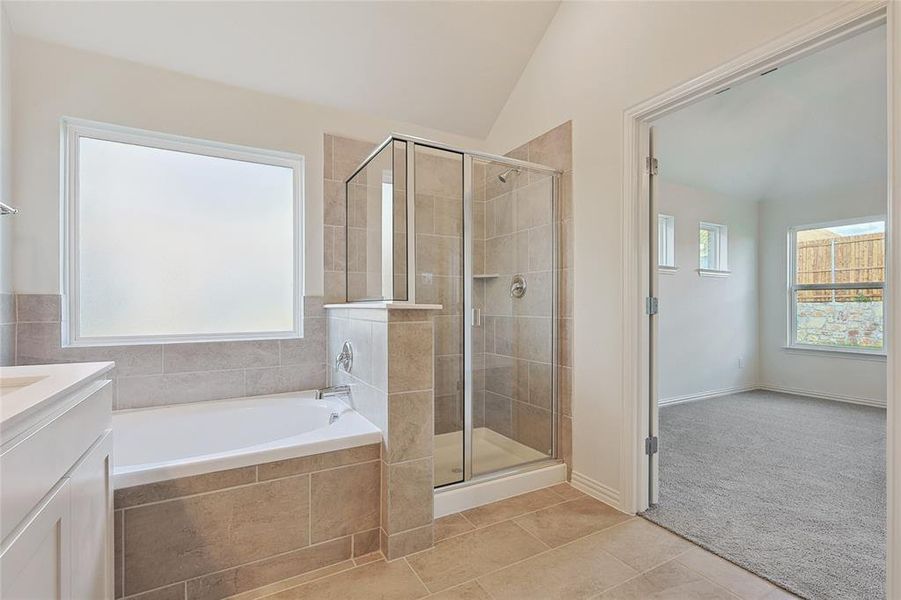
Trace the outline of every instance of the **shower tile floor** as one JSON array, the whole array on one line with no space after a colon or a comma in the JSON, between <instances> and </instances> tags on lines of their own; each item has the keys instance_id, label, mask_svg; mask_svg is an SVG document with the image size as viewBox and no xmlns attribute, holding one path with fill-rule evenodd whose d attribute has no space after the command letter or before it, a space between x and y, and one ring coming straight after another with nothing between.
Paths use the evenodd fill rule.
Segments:
<instances>
[{"instance_id":1,"label":"shower tile floor","mask_svg":"<svg viewBox=\"0 0 901 600\"><path fill-rule=\"evenodd\" d=\"M547 455L485 427L480 427L473 430L473 474L483 474L546 458ZM461 481L462 477L463 443L463 431L455 431L434 436L434 486L438 486Z\"/></svg>"},{"instance_id":2,"label":"shower tile floor","mask_svg":"<svg viewBox=\"0 0 901 600\"><path fill-rule=\"evenodd\" d=\"M565 484L560 484L438 519L435 523L435 547L388 563L377 553L234 597L243 600L371 600L416 600L424 598L439 600L652 600L785 600L795 596L641 518L623 514Z\"/></svg>"}]
</instances>

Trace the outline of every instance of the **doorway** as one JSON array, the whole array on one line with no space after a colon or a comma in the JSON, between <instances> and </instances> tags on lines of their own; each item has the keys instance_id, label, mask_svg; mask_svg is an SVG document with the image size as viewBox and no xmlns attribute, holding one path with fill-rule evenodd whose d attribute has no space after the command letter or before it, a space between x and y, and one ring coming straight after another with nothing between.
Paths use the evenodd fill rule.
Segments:
<instances>
[{"instance_id":1,"label":"doorway","mask_svg":"<svg viewBox=\"0 0 901 600\"><path fill-rule=\"evenodd\" d=\"M892 231L887 221L885 27L878 17L794 60L759 66L754 78L719 86L707 97L654 118L646 131L647 253L647 423L647 517L806 598L880 598L884 579L886 345L883 306L886 299L885 241ZM729 147L715 148L704 160L698 146L675 143L688 138L711 147L723 130L741 157L729 167ZM795 134L786 136L761 151L770 129ZM847 117L822 118L825 112L844 108ZM797 104L794 116L779 101L788 99ZM807 158L818 164L814 172L804 169ZM827 143L836 134L841 144Z\"/></svg>"}]
</instances>

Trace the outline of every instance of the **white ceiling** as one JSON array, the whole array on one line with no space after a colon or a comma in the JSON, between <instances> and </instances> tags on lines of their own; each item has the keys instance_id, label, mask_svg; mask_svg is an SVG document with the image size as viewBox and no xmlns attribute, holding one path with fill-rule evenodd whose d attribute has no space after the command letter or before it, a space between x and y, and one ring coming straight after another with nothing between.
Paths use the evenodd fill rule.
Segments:
<instances>
[{"instance_id":1,"label":"white ceiling","mask_svg":"<svg viewBox=\"0 0 901 600\"><path fill-rule=\"evenodd\" d=\"M885 181L886 173L886 71L885 26L881 26L665 117L655 123L657 153L663 178L745 199L782 198Z\"/></svg>"},{"instance_id":2,"label":"white ceiling","mask_svg":"<svg viewBox=\"0 0 901 600\"><path fill-rule=\"evenodd\" d=\"M4 0L4 5L15 33L252 89L484 139L557 10L559 1L475 2L89 2L79 1L55 2Z\"/></svg>"}]
</instances>

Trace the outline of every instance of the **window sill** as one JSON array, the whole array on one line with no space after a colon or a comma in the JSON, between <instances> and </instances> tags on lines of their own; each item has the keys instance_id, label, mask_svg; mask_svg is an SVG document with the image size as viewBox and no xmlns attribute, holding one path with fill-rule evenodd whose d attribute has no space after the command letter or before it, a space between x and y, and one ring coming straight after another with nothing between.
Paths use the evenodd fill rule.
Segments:
<instances>
[{"instance_id":1,"label":"window sill","mask_svg":"<svg viewBox=\"0 0 901 600\"><path fill-rule=\"evenodd\" d=\"M83 340L76 340L69 342L63 341L61 348L95 348L133 346L168 345L199 343L207 344L245 342L275 341L284 340L299 340L304 338L305 336L295 332L281 332L272 334L258 334L210 336L187 336L133 337L111 338L90 338Z\"/></svg>"},{"instance_id":2,"label":"window sill","mask_svg":"<svg viewBox=\"0 0 901 600\"><path fill-rule=\"evenodd\" d=\"M660 265L658 268L658 273L661 274L673 275L677 273L679 269L675 266L671 266Z\"/></svg>"},{"instance_id":3,"label":"window sill","mask_svg":"<svg viewBox=\"0 0 901 600\"><path fill-rule=\"evenodd\" d=\"M696 271L700 277L728 277L733 273L728 270L723 270L707 269L698 268Z\"/></svg>"},{"instance_id":4,"label":"window sill","mask_svg":"<svg viewBox=\"0 0 901 600\"><path fill-rule=\"evenodd\" d=\"M809 355L828 356L832 358L845 358L859 360L882 362L886 362L886 355L884 351L874 351L858 350L847 348L834 348L798 345L783 346L783 348L788 353L803 355Z\"/></svg>"}]
</instances>

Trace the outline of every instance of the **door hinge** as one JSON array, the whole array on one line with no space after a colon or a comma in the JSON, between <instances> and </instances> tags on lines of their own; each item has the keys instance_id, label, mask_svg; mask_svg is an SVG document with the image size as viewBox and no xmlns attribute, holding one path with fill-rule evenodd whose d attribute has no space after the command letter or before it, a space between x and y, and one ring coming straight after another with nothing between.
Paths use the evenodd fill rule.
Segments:
<instances>
[{"instance_id":1,"label":"door hinge","mask_svg":"<svg viewBox=\"0 0 901 600\"><path fill-rule=\"evenodd\" d=\"M656 176L658 173L658 159L653 157L647 156L645 164L645 173Z\"/></svg>"},{"instance_id":2,"label":"door hinge","mask_svg":"<svg viewBox=\"0 0 901 600\"><path fill-rule=\"evenodd\" d=\"M645 439L645 453L648 455L652 455L658 452L658 436L652 436Z\"/></svg>"},{"instance_id":3,"label":"door hinge","mask_svg":"<svg viewBox=\"0 0 901 600\"><path fill-rule=\"evenodd\" d=\"M646 298L646 315L657 315L659 307L658 298L652 296Z\"/></svg>"}]
</instances>

